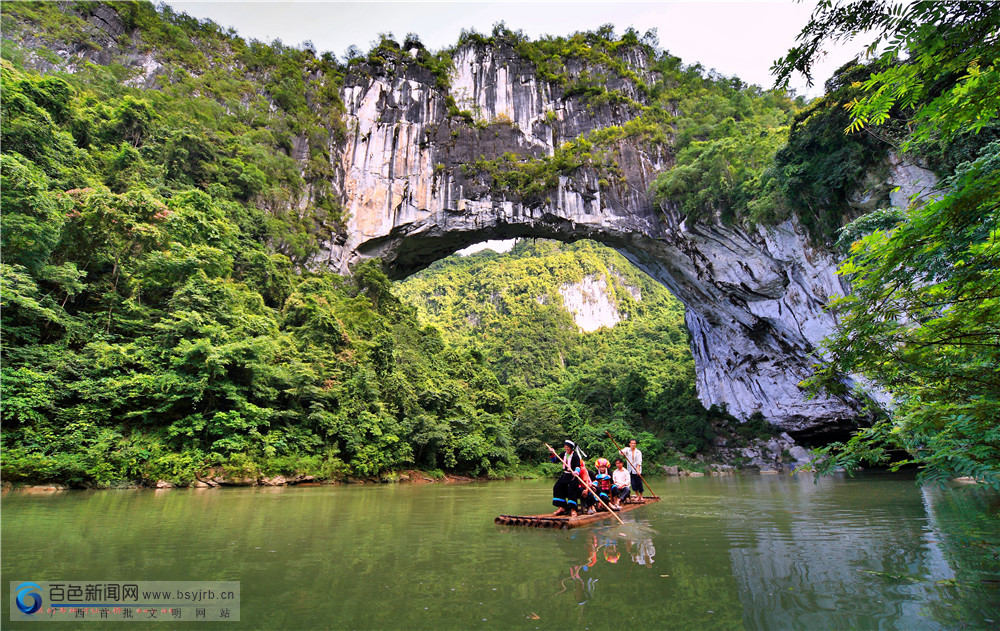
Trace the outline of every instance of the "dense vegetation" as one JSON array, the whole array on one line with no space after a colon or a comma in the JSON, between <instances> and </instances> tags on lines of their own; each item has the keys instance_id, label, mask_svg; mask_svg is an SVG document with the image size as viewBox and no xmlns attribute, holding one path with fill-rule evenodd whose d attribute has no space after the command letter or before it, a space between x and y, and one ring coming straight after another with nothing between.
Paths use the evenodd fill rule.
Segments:
<instances>
[{"instance_id":1,"label":"dense vegetation","mask_svg":"<svg viewBox=\"0 0 1000 631\"><path fill-rule=\"evenodd\" d=\"M898 138L896 150L914 157L932 155L945 178L935 199L859 218L845 229L844 241L854 243L840 271L852 282L853 292L832 305L842 317L841 326L828 343L832 361L812 379L813 388L841 388L845 374L861 374L886 388L893 401L875 424L857 433L848 443L829 446L823 468L852 467L861 462L888 462L894 449L909 454L904 462L920 464L923 479L938 480L967 475L1000 489L1000 178L1000 142L996 142L1000 104L1000 8L994 3L962 2L917 2L904 6L883 2L847 3L822 4L802 32L799 45L776 65L781 77L795 70L808 73L817 50L827 38L849 37L870 30L874 38L868 50L879 53L868 79L855 84L856 96L850 103L850 131L874 128L876 134Z\"/></svg>"},{"instance_id":2,"label":"dense vegetation","mask_svg":"<svg viewBox=\"0 0 1000 631\"><path fill-rule=\"evenodd\" d=\"M634 268L616 252L586 241L568 247L552 242L520 241L509 255L485 253L466 258L453 257L439 262L402 284L400 295L416 304L421 318L442 330L445 339L460 347L472 347L482 354L515 401L514 440L521 461L532 462L546 457L542 443L554 436L575 436L586 450L610 455L614 450L608 431L621 443L624 437L638 435L647 454L666 459L678 452L689 456L708 448L711 439L735 420L720 410L705 410L694 392L694 367L683 322L683 306L662 287ZM625 318L620 324L582 335L564 306L560 288L580 282L586 277L606 283L605 293Z\"/></svg>"},{"instance_id":3,"label":"dense vegetation","mask_svg":"<svg viewBox=\"0 0 1000 631\"><path fill-rule=\"evenodd\" d=\"M235 479L282 474L332 478L381 475L410 466L498 476L538 457L540 442L578 431L596 447L609 427L619 438L645 430L651 454L677 449L691 453L705 443L709 415L694 398L691 367L678 306L662 297L641 304L619 295L634 333L597 333L587 344L554 302L542 310L514 309L501 320L484 316L497 335L475 345L442 322L446 335L417 321L415 310L400 301L376 263L363 264L349 279L309 271L304 265L344 218L330 191L329 150L344 133L338 89L348 72L387 72L404 62L440 78L448 56L428 54L412 36L403 48L421 51L414 57L384 38L369 55L340 63L327 54L241 39L215 25L143 3L114 4L126 32L114 42L85 22L97 4L4 3L2 139L2 356L3 472L4 480L108 485L162 479L184 482L218 469ZM62 42L79 42L95 51L155 52L166 64L151 89L139 86L139 71L114 56L106 65L82 64L72 73L38 73L31 68L62 59L37 41L59 48ZM554 280L565 281L574 253L553 251ZM515 305L552 295L552 287L522 286ZM513 265L524 265L549 246L523 244ZM654 369L643 343L672 360ZM503 339L522 345L500 353ZM619 275L635 275L618 259Z\"/></svg>"},{"instance_id":4,"label":"dense vegetation","mask_svg":"<svg viewBox=\"0 0 1000 631\"><path fill-rule=\"evenodd\" d=\"M3 243L3 470L5 479L107 484L160 478L184 482L214 466L236 477L295 473L325 477L379 474L408 465L486 474L514 464L509 402L481 358L445 345L436 331L421 327L374 262L359 268L351 279L307 272L302 265L341 220L339 202L330 196L328 151L342 129L337 88L342 69L331 57L316 58L311 51L244 41L212 25L141 4L114 5L124 21L142 29L137 48L153 47L172 63L153 90L126 87L133 72L118 64L85 66L77 73L40 75L19 67L32 52L4 42L2 135ZM55 34L70 41L88 41L89 27L54 4L4 3L5 34ZM296 155L296 142L307 138L306 155Z\"/></svg>"},{"instance_id":5,"label":"dense vegetation","mask_svg":"<svg viewBox=\"0 0 1000 631\"><path fill-rule=\"evenodd\" d=\"M136 185L118 194L105 183L117 173L95 171L94 151L85 152L66 128L93 95L60 79L21 74L4 62L3 192L4 479L110 483L136 479L190 481L197 472L216 464L241 477L292 472L323 476L376 474L407 463L484 473L513 462L505 397L480 359L447 348L434 330L420 328L412 311L392 296L390 284L374 262L360 267L350 280L294 269L293 260L262 243L270 216L257 207L179 185L168 193Z\"/></svg>"}]
</instances>

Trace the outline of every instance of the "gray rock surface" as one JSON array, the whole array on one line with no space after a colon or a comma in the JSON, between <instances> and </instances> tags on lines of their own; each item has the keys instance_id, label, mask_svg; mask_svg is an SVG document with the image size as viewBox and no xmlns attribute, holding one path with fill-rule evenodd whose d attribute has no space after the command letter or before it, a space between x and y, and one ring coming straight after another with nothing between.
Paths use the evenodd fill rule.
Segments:
<instances>
[{"instance_id":1,"label":"gray rock surface","mask_svg":"<svg viewBox=\"0 0 1000 631\"><path fill-rule=\"evenodd\" d=\"M808 450L801 446L793 446L789 451L789 455L795 460L798 465L806 464L812 462L812 455Z\"/></svg>"},{"instance_id":2,"label":"gray rock surface","mask_svg":"<svg viewBox=\"0 0 1000 631\"><path fill-rule=\"evenodd\" d=\"M404 277L463 247L489 238L540 237L572 241L586 237L610 245L673 292L685 305L697 372L697 390L705 405L722 404L742 419L757 411L789 432L816 432L856 417L861 406L848 396L807 398L799 383L811 374L811 365L822 359L816 347L833 330L834 318L823 310L831 298L848 290L836 274L836 258L812 246L795 219L766 229L749 230L720 223L691 224L670 205L656 206L647 192L655 173L670 166L669 156L630 140L619 141L611 150L624 175L623 181L607 185L593 169L582 168L565 178L545 198L527 199L499 195L461 165L511 152L525 156L552 155L558 143L596 129L621 124L636 114L625 107L602 106L591 109L574 98L565 98L535 76L533 69L510 51L469 46L458 52L450 92L459 107L470 110L480 125L473 128L447 114L446 94L434 88L430 78L411 73L393 77L349 77L343 94L350 134L340 159L341 187L350 215L346 234L329 243L320 263L343 273L362 258L383 257L395 277Z\"/></svg>"},{"instance_id":3,"label":"gray rock surface","mask_svg":"<svg viewBox=\"0 0 1000 631\"><path fill-rule=\"evenodd\" d=\"M349 218L344 232L333 237L313 264L345 273L362 258L383 257L394 277L402 278L463 247L488 239L539 237L571 241L588 238L610 245L669 289L685 304L699 396L706 405L719 404L743 419L757 411L797 437L843 427L858 415L861 405L849 396L808 398L799 384L822 358L818 344L833 330L834 318L823 311L832 296L848 291L836 274L836 258L811 244L795 219L776 226L750 230L717 222L691 224L672 204L655 205L647 192L655 174L672 166L671 150L625 138L606 149L620 169L613 179L585 166L562 178L548 193L527 198L492 191L488 178L467 165L509 153L525 157L551 156L567 140L631 120L638 113L626 102L588 103L539 78L532 64L504 45L489 48L473 44L456 50L450 88L440 89L430 71L415 65L401 72L348 75L343 92L348 139L330 159L337 172L331 185L343 200ZM36 58L38 68L72 71L81 62L109 63L112 58L134 70L130 84L151 87L164 69L153 54L118 43L127 30L114 13L103 9L90 15L96 47L68 46L55 50L63 65ZM928 190L934 183L927 172L894 159L889 170L896 201ZM623 61L640 76L648 75L647 60L638 47L618 49ZM627 79L612 79L606 87L640 103L644 95ZM307 138L296 138L293 157L309 156ZM448 113L450 104L469 113L475 124ZM569 69L571 75L586 70L582 62Z\"/></svg>"},{"instance_id":4,"label":"gray rock surface","mask_svg":"<svg viewBox=\"0 0 1000 631\"><path fill-rule=\"evenodd\" d=\"M620 312L618 305L608 292L608 281L602 276L588 275L579 282L563 284L559 289L565 309L572 315L579 330L583 332L592 332L604 327L611 328L623 320L627 315ZM629 288L634 296L640 291L636 288Z\"/></svg>"}]
</instances>

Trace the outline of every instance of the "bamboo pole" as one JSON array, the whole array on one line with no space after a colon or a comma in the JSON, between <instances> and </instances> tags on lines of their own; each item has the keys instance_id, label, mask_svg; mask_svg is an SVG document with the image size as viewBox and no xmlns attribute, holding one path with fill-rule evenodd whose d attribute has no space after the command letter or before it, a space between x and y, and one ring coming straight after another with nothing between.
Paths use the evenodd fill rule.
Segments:
<instances>
[{"instance_id":1,"label":"bamboo pole","mask_svg":"<svg viewBox=\"0 0 1000 631\"><path fill-rule=\"evenodd\" d=\"M628 463L637 471L637 475L639 476L643 483L648 489L652 497L659 499L659 497L654 493L640 473L638 473L638 470L633 464L629 458L617 443L609 431L606 430L606 433L615 445L619 452L619 453L623 455Z\"/></svg>"},{"instance_id":2,"label":"bamboo pole","mask_svg":"<svg viewBox=\"0 0 1000 631\"><path fill-rule=\"evenodd\" d=\"M593 493L593 491L589 489L589 486L575 472L571 470L566 462L552 447L545 443L545 445L553 455L555 455L563 464L564 470L568 470L589 492ZM607 511L617 519L623 527L624 523L616 513L601 499L599 494L594 493L595 497Z\"/></svg>"}]
</instances>

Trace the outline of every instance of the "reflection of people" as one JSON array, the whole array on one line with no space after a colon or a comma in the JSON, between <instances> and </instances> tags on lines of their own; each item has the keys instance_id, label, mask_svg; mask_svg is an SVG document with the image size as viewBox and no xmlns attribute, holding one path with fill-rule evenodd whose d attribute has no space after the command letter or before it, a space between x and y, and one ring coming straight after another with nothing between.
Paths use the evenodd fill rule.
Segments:
<instances>
[{"instance_id":1,"label":"reflection of people","mask_svg":"<svg viewBox=\"0 0 1000 631\"><path fill-rule=\"evenodd\" d=\"M653 558L655 554L655 548L651 539L644 539L638 542L638 548L637 553L633 555L633 559L637 564L645 566L651 566L653 562Z\"/></svg>"},{"instance_id":2,"label":"reflection of people","mask_svg":"<svg viewBox=\"0 0 1000 631\"><path fill-rule=\"evenodd\" d=\"M581 571L586 572L597 563L598 559L597 550L598 548L596 535L591 534L590 548L586 564L570 566L569 578L575 581L575 592L578 604L585 604L589 599L592 594L598 578L589 578L585 580L581 575ZM566 583L566 579L562 579L561 583L564 589L557 593L562 593L567 590Z\"/></svg>"},{"instance_id":3,"label":"reflection of people","mask_svg":"<svg viewBox=\"0 0 1000 631\"><path fill-rule=\"evenodd\" d=\"M605 560L609 563L616 564L620 557L616 544L609 544L604 547L604 556Z\"/></svg>"},{"instance_id":4,"label":"reflection of people","mask_svg":"<svg viewBox=\"0 0 1000 631\"><path fill-rule=\"evenodd\" d=\"M612 481L613 483L611 491L613 499L612 509L621 509L621 503L628 497L630 491L630 484L631 480L630 475L624 467L623 459L619 458L615 462L616 468L612 475Z\"/></svg>"},{"instance_id":5,"label":"reflection of people","mask_svg":"<svg viewBox=\"0 0 1000 631\"><path fill-rule=\"evenodd\" d=\"M608 563L616 564L620 557L617 545L617 539L613 538L602 538L600 546L603 550L603 556Z\"/></svg>"},{"instance_id":6,"label":"reflection of people","mask_svg":"<svg viewBox=\"0 0 1000 631\"><path fill-rule=\"evenodd\" d=\"M553 504L557 509L552 515L569 515L573 517L577 516L577 509L580 496L580 487L573 474L580 475L580 457L574 452L576 445L570 440L565 440L564 445L564 454L560 457L553 452L550 458L552 462L561 462L563 470L562 474L553 487Z\"/></svg>"},{"instance_id":7,"label":"reflection of people","mask_svg":"<svg viewBox=\"0 0 1000 631\"><path fill-rule=\"evenodd\" d=\"M631 488L636 494L637 500L641 502L644 489L641 477L642 469L642 455L641 451L637 449L637 442L634 438L629 441L629 447L620 451L625 458L628 464L628 471L631 477Z\"/></svg>"}]
</instances>

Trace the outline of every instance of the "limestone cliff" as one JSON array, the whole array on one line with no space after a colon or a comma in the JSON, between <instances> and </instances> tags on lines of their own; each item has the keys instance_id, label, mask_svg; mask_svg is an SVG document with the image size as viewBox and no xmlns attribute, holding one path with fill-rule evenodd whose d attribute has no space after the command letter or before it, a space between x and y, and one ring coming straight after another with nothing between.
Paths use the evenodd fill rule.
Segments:
<instances>
[{"instance_id":1,"label":"limestone cliff","mask_svg":"<svg viewBox=\"0 0 1000 631\"><path fill-rule=\"evenodd\" d=\"M514 163L556 156L565 143L634 120L644 96L630 77L648 77L652 73L642 46L617 46L615 63L629 68L627 73L607 73L601 88L615 99L591 100L541 76L537 68L508 44L489 46L473 42L455 49L450 79L444 83L431 69L416 63L389 68L358 64L349 67L341 90L347 138L330 155L332 189L343 203L348 221L312 263L345 273L360 259L382 256L395 278L403 277L463 247L489 238L540 237L570 241L587 238L608 244L669 289L685 304L697 371L697 387L704 404L725 404L732 413L745 418L757 410L789 432L816 432L855 417L861 406L848 396L807 399L799 384L821 358L817 348L836 322L824 309L831 296L848 290L835 274L836 260L829 252L813 246L794 219L773 227L749 229L716 221L692 223L670 203L656 205L647 192L654 176L674 163L669 146L647 143L638 135L620 133L602 147L607 163L588 162L516 192L496 187L478 163ZM104 63L112 57L134 69L132 84L150 87L163 68L153 53L131 48L111 53L124 28L111 10L91 11L88 23L100 37L103 46L57 48L58 56ZM923 176L898 164L891 169L891 187ZM307 160L309 139L305 135L294 140L293 159ZM592 69L572 59L566 68L571 77L585 77Z\"/></svg>"},{"instance_id":2,"label":"limestone cliff","mask_svg":"<svg viewBox=\"0 0 1000 631\"><path fill-rule=\"evenodd\" d=\"M531 236L571 240L589 238L611 245L669 289L686 305L699 393L705 404L724 404L741 418L757 411L791 432L819 431L856 416L860 405L849 397L807 397L799 385L820 357L816 348L836 323L823 309L832 296L848 290L835 273L837 260L830 254L811 245L794 219L777 226L750 230L721 224L690 224L669 205L656 208L647 192L653 176L670 165L670 153L626 138L611 147L622 177L608 184L594 168L584 167L560 180L546 196L526 199L489 189L466 165L510 153L522 156L551 156L562 142L598 129L622 124L636 114L626 105L591 106L538 79L532 66L509 49L469 45L457 51L449 91L435 89L430 77L412 71L394 75L348 77L343 95L350 134L340 158L343 195L350 214L347 233L329 247L324 262L340 272L361 258L382 256L397 277L402 277L460 248L483 239ZM473 124L449 113L448 97L474 117ZM644 67L642 54L628 60L641 73ZM628 83L612 87L629 93Z\"/></svg>"},{"instance_id":3,"label":"limestone cliff","mask_svg":"<svg viewBox=\"0 0 1000 631\"><path fill-rule=\"evenodd\" d=\"M563 306L573 317L575 323L581 332L592 332L604 327L611 328L626 318L628 314L622 314L617 303L608 292L608 279L602 276L589 275L575 283L567 283L559 287L559 293L563 300ZM641 289L625 285L622 287L631 294L636 301L641 301Z\"/></svg>"}]
</instances>

